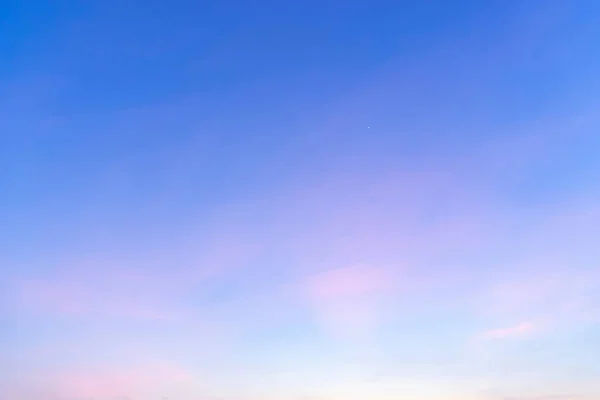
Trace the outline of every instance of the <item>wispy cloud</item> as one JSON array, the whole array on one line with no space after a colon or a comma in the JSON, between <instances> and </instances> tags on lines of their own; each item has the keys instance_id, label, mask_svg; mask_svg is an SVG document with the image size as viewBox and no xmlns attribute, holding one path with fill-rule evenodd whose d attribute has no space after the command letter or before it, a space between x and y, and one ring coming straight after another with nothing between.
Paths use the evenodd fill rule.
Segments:
<instances>
[{"instance_id":1,"label":"wispy cloud","mask_svg":"<svg viewBox=\"0 0 600 400\"><path fill-rule=\"evenodd\" d=\"M101 254L80 252L64 255L64 259L46 261L37 271L17 275L10 281L9 294L16 310L27 313L74 317L111 317L137 319L172 320L185 316L189 310L185 301L189 295L202 286L236 273L245 268L260 251L260 243L249 236L231 232L221 227L219 232L210 231L200 234L194 230L182 236L179 243L166 245L158 252L151 249L131 249L129 258L110 257L114 253Z\"/></svg>"},{"instance_id":2,"label":"wispy cloud","mask_svg":"<svg viewBox=\"0 0 600 400\"><path fill-rule=\"evenodd\" d=\"M60 274L47 278L32 278L18 281L14 290L19 307L24 312L40 313L75 317L80 316L123 317L141 319L168 319L176 317L175 311L168 300L168 296L172 289L168 287L167 282L163 287L157 277L147 276L128 276L126 269L117 274L106 271L84 271L83 274Z\"/></svg>"},{"instance_id":3,"label":"wispy cloud","mask_svg":"<svg viewBox=\"0 0 600 400\"><path fill-rule=\"evenodd\" d=\"M58 397L67 399L76 398L86 398L111 399L126 396L133 398L146 395L155 395L163 390L186 387L194 383L196 379L193 374L179 366L169 363L162 362L145 365L140 365L129 368L85 368L81 371L74 371L50 374L49 384L50 388Z\"/></svg>"},{"instance_id":4,"label":"wispy cloud","mask_svg":"<svg viewBox=\"0 0 600 400\"><path fill-rule=\"evenodd\" d=\"M385 269L358 265L330 270L312 276L308 281L308 289L311 296L318 301L336 301L363 295L367 295L380 292L389 288L392 283L389 274Z\"/></svg>"},{"instance_id":5,"label":"wispy cloud","mask_svg":"<svg viewBox=\"0 0 600 400\"><path fill-rule=\"evenodd\" d=\"M531 321L526 321L528 322L523 322L515 326L504 328L493 329L483 332L482 337L489 339L506 339L511 338L522 337L530 334L536 331L538 327L537 324Z\"/></svg>"},{"instance_id":6,"label":"wispy cloud","mask_svg":"<svg viewBox=\"0 0 600 400\"><path fill-rule=\"evenodd\" d=\"M325 271L309 277L304 284L304 290L308 303L316 315L319 321L336 334L360 334L377 327L380 322L383 296L390 293L396 285L394 276L388 269L363 265L357 265Z\"/></svg>"}]
</instances>

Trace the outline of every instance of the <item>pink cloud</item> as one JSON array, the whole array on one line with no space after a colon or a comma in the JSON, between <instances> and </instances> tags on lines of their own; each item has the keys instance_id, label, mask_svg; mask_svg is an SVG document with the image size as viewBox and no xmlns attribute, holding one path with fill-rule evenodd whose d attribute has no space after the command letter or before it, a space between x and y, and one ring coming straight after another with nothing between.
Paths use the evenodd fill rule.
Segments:
<instances>
[{"instance_id":1,"label":"pink cloud","mask_svg":"<svg viewBox=\"0 0 600 400\"><path fill-rule=\"evenodd\" d=\"M376 293L387 289L390 285L390 278L387 271L381 268L377 268L362 266L352 266L326 271L315 275L310 278L308 282L308 289L311 296L317 301L326 300L335 301L346 298Z\"/></svg>"},{"instance_id":2,"label":"pink cloud","mask_svg":"<svg viewBox=\"0 0 600 400\"><path fill-rule=\"evenodd\" d=\"M383 298L393 287L393 276L387 269L365 266L351 266L327 271L311 276L304 284L305 296L310 306L320 320L328 329L337 334L348 334L363 333L374 328L381 322L383 303Z\"/></svg>"},{"instance_id":3,"label":"pink cloud","mask_svg":"<svg viewBox=\"0 0 600 400\"><path fill-rule=\"evenodd\" d=\"M112 258L110 254L100 256L93 254L66 255L56 260L48 260L48 265L37 266L38 274L17 276L11 285L10 295L16 311L30 313L65 316L104 316L143 319L176 319L190 313L185 304L186 295L211 281L222 279L248 265L262 250L261 244L254 236L247 234L230 222L226 211L213 226L203 226L201 231L193 229L179 237L177 243L169 243L158 249L131 250L127 257Z\"/></svg>"},{"instance_id":4,"label":"pink cloud","mask_svg":"<svg viewBox=\"0 0 600 400\"><path fill-rule=\"evenodd\" d=\"M78 372L72 371L58 374L52 377L49 385L51 390L61 398L87 398L110 399L122 396L136 396L153 393L157 395L162 390L167 390L172 387L176 388L194 383L195 379L192 374L179 366L162 362L158 363L119 369L109 368L103 368Z\"/></svg>"},{"instance_id":5,"label":"pink cloud","mask_svg":"<svg viewBox=\"0 0 600 400\"><path fill-rule=\"evenodd\" d=\"M527 321L512 327L496 329L489 330L483 333L483 337L490 339L504 339L516 337L521 337L529 334L533 332L538 329L538 325L531 321Z\"/></svg>"}]
</instances>

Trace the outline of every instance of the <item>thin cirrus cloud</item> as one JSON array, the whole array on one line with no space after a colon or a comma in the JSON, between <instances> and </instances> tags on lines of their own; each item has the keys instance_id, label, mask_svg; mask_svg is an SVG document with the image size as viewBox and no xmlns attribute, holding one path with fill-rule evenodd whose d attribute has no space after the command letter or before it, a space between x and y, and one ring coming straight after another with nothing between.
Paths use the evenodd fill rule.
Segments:
<instances>
[{"instance_id":1,"label":"thin cirrus cloud","mask_svg":"<svg viewBox=\"0 0 600 400\"><path fill-rule=\"evenodd\" d=\"M130 252L131 257L123 260L110 258L111 252L104 255L82 253L70 255L63 260L49 260L43 273L27 273L12 279L9 293L16 308L26 313L51 316L121 318L136 320L174 320L189 316L189 308L184 298L201 287L240 271L260 252L260 246L251 237L242 237L237 233L198 234L192 230L183 237L182 243L176 246L166 245L158 253L153 250L143 255L144 249L136 249Z\"/></svg>"},{"instance_id":2,"label":"thin cirrus cloud","mask_svg":"<svg viewBox=\"0 0 600 400\"><path fill-rule=\"evenodd\" d=\"M318 301L335 301L338 299L363 295L377 292L389 287L390 283L389 277L384 269L365 266L352 266L348 267L330 270L316 275L310 279L308 284L310 295Z\"/></svg>"},{"instance_id":3,"label":"thin cirrus cloud","mask_svg":"<svg viewBox=\"0 0 600 400\"><path fill-rule=\"evenodd\" d=\"M595 262L598 252L597 247L589 238L598 236L598 212L594 201L581 201L576 199L551 207L525 229L521 229L512 241L514 248L518 250L504 256L501 272L496 272L494 277L487 280L476 297L477 311L481 317L492 321L519 320L523 321L534 320L543 323L545 333L591 324L598 320L597 305L600 300L596 292L600 286L600 277ZM521 332L508 330L507 335ZM593 200L596 193L592 190L590 194ZM548 247L553 249L551 255L547 251Z\"/></svg>"},{"instance_id":4,"label":"thin cirrus cloud","mask_svg":"<svg viewBox=\"0 0 600 400\"><path fill-rule=\"evenodd\" d=\"M506 339L519 337L523 337L535 332L538 327L536 323L531 321L523 322L515 326L506 328L492 329L484 332L482 337L489 339Z\"/></svg>"},{"instance_id":5,"label":"thin cirrus cloud","mask_svg":"<svg viewBox=\"0 0 600 400\"><path fill-rule=\"evenodd\" d=\"M135 399L155 397L161 394L167 396L174 393L194 393L199 394L198 386L199 380L197 374L179 364L168 361L153 360L144 362L132 362L115 365L87 363L76 365L55 367L48 369L36 369L35 375L31 370L27 376L13 376L9 379L0 379L0 390L12 398L28 400L43 399L56 400L93 399L103 400L124 399Z\"/></svg>"},{"instance_id":6,"label":"thin cirrus cloud","mask_svg":"<svg viewBox=\"0 0 600 400\"><path fill-rule=\"evenodd\" d=\"M26 312L40 314L76 317L120 317L138 319L170 319L176 317L168 300L170 292L168 286L162 285L153 277L145 275L133 276L130 270L101 270L85 269L76 271L64 271L45 278L37 277L16 281L14 292L19 308Z\"/></svg>"},{"instance_id":7,"label":"thin cirrus cloud","mask_svg":"<svg viewBox=\"0 0 600 400\"><path fill-rule=\"evenodd\" d=\"M383 305L382 296L389 294L391 290L397 289L393 274L388 269L361 265L356 265L325 271L314 275L307 279L304 287L309 305L320 322L335 333L345 333L350 335L367 331L377 328L379 323L383 322L381 314Z\"/></svg>"},{"instance_id":8,"label":"thin cirrus cloud","mask_svg":"<svg viewBox=\"0 0 600 400\"><path fill-rule=\"evenodd\" d=\"M365 398L482 399L471 392L495 386L524 399L523 393L572 393L576 380L598 381L593 331L577 334L598 321L600 277L597 271L600 218L596 138L598 117L587 118L581 104L597 96L583 77L594 63L576 40L592 32L587 28L574 36L560 10L536 17L527 13L502 21L491 36L487 19L494 12L486 7L485 13L449 35L434 36L399 53L395 38L388 54L357 69L375 74L318 74L319 64L300 90L277 81L283 74L259 73L266 79L246 85L235 77L238 90L187 92L156 101L165 79L122 79L127 87L117 93L96 80L142 67L85 70L87 63L63 56L56 67L75 61L64 81L14 85L0 101L7 104L8 162L17 172L5 212L17 235L2 248L21 247L13 255L19 266L10 274L8 332L1 332L0 351L15 357L0 360L1 375L22 374L25 389L35 386L36 394L0 391L0 396L18 400L155 398L181 392L200 393L196 386L205 384L226 399L225 392L244 392L244 381L268 398L291 399L304 392L324 400ZM134 32L137 19L157 11L126 8L135 18L116 18L127 23L126 33L111 25L109 39ZM170 70L163 77L181 77L192 91L212 80ZM324 108L322 94L338 87L339 104ZM473 358L464 348L474 336L485 351ZM304 99L287 103L292 113L278 116L281 97ZM98 38L107 14L89 24ZM365 375L384 369L390 375L375 382ZM98 55L125 48L102 42ZM161 86L130 97L144 82ZM258 41L243 39L241 55ZM570 340L552 342L558 329ZM184 26L177 32L193 36L198 31ZM209 371L219 380L198 376L196 371ZM571 91L568 76L581 78ZM345 26L360 27L352 21L337 17ZM533 13L543 5L522 6ZM141 29L156 27L153 17ZM281 54L268 48L259 55ZM343 55L338 50L313 53ZM550 365L561 354L561 366ZM148 357L175 363L144 361ZM245 33L271 32L244 28ZM262 371L278 371L266 379Z\"/></svg>"},{"instance_id":9,"label":"thin cirrus cloud","mask_svg":"<svg viewBox=\"0 0 600 400\"><path fill-rule=\"evenodd\" d=\"M55 373L49 373L47 385L60 398L68 399L91 398L107 399L123 397L129 397L133 398L176 388L188 387L196 382L196 378L192 373L177 365L170 363L161 362L122 368L106 367L94 368L86 367L79 371L71 371Z\"/></svg>"}]
</instances>

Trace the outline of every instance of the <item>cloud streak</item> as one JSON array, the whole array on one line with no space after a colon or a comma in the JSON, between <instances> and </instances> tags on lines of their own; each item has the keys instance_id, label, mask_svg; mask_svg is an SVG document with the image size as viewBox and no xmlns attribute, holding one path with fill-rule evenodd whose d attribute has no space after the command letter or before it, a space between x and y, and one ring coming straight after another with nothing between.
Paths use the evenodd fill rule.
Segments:
<instances>
[{"instance_id":1,"label":"cloud streak","mask_svg":"<svg viewBox=\"0 0 600 400\"><path fill-rule=\"evenodd\" d=\"M528 322L523 322L515 326L506 328L493 329L486 331L482 334L483 337L489 339L508 339L513 338L524 337L529 335L537 330L538 328L537 324L531 321L526 321Z\"/></svg>"},{"instance_id":2,"label":"cloud streak","mask_svg":"<svg viewBox=\"0 0 600 400\"><path fill-rule=\"evenodd\" d=\"M134 398L159 393L163 390L171 390L188 386L195 382L195 376L179 366L168 363L155 363L146 365L140 365L129 368L101 368L94 370L88 367L81 371L76 371L60 373L53 376L49 385L51 389L59 398L72 399L94 398L105 400L126 397Z\"/></svg>"},{"instance_id":3,"label":"cloud streak","mask_svg":"<svg viewBox=\"0 0 600 400\"><path fill-rule=\"evenodd\" d=\"M385 296L389 295L394 289L398 290L396 278L389 269L362 265L354 265L325 271L312 275L305 281L303 290L305 291L306 300L320 322L332 333L336 335L361 335L378 328L378 325L385 321L383 316L385 304Z\"/></svg>"}]
</instances>

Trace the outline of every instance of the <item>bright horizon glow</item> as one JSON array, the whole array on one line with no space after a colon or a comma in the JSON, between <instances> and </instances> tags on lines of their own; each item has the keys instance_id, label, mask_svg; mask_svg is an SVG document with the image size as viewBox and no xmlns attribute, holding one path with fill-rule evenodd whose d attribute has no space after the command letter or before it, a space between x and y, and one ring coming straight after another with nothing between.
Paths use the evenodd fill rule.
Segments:
<instances>
[{"instance_id":1,"label":"bright horizon glow","mask_svg":"<svg viewBox=\"0 0 600 400\"><path fill-rule=\"evenodd\" d=\"M0 226L0 397L12 400L397 400L600 400L600 89L600 5L593 1L341 2L123 2L94 0L82 3L2 4L5 14L0 29Z\"/></svg>"}]
</instances>

